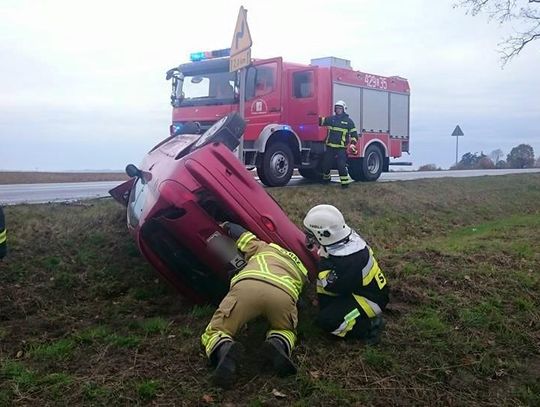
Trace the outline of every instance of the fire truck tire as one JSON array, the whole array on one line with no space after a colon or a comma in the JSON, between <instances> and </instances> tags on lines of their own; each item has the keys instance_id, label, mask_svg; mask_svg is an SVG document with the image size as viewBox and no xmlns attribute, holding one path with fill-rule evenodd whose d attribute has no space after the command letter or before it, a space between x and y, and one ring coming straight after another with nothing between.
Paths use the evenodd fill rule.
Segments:
<instances>
[{"instance_id":1,"label":"fire truck tire","mask_svg":"<svg viewBox=\"0 0 540 407\"><path fill-rule=\"evenodd\" d=\"M292 152L290 148L287 144L280 142L276 142L269 145L263 155L259 165L257 167L257 173L262 183L271 187L287 185L292 175L294 167L294 160Z\"/></svg>"},{"instance_id":2,"label":"fire truck tire","mask_svg":"<svg viewBox=\"0 0 540 407\"><path fill-rule=\"evenodd\" d=\"M238 113L231 113L221 119L212 126L204 133L201 136L195 143L193 150L198 149L208 144L220 142L227 146L232 151L240 144L239 139L243 134L245 127L245 123Z\"/></svg>"},{"instance_id":3,"label":"fire truck tire","mask_svg":"<svg viewBox=\"0 0 540 407\"><path fill-rule=\"evenodd\" d=\"M382 153L380 148L373 144L366 149L364 156L361 160L360 171L361 180L364 181L368 181L368 182L377 180L380 176L382 172L384 162Z\"/></svg>"},{"instance_id":4,"label":"fire truck tire","mask_svg":"<svg viewBox=\"0 0 540 407\"><path fill-rule=\"evenodd\" d=\"M318 181L322 180L322 173L320 169L314 168L301 168L298 170L301 176L307 179L312 180Z\"/></svg>"}]
</instances>

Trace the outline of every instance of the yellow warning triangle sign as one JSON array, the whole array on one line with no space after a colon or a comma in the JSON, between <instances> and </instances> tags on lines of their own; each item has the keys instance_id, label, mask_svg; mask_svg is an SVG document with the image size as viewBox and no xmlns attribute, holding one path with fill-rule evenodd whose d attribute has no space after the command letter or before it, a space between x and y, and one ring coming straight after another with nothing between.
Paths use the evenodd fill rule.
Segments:
<instances>
[{"instance_id":1,"label":"yellow warning triangle sign","mask_svg":"<svg viewBox=\"0 0 540 407\"><path fill-rule=\"evenodd\" d=\"M252 47L252 40L247 22L247 10L241 6L239 12L231 46L231 56L238 54Z\"/></svg>"}]
</instances>

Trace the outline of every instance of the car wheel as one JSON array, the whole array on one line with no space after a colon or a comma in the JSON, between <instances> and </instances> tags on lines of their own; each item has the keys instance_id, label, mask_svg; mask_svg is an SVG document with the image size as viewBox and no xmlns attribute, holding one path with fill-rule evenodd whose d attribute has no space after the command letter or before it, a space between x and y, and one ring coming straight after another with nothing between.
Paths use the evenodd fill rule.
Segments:
<instances>
[{"instance_id":1,"label":"car wheel","mask_svg":"<svg viewBox=\"0 0 540 407\"><path fill-rule=\"evenodd\" d=\"M208 144L218 142L222 143L228 147L232 151L240 144L239 140L243 133L245 128L245 122L238 113L232 113L220 119L205 132L201 136L194 144L192 151L200 148Z\"/></svg>"},{"instance_id":2,"label":"car wheel","mask_svg":"<svg viewBox=\"0 0 540 407\"><path fill-rule=\"evenodd\" d=\"M261 163L257 167L257 173L262 183L270 187L287 185L292 175L294 167L294 161L292 152L290 148L287 144L281 142L277 142L269 145L262 157Z\"/></svg>"},{"instance_id":3,"label":"car wheel","mask_svg":"<svg viewBox=\"0 0 540 407\"><path fill-rule=\"evenodd\" d=\"M383 166L383 157L380 148L373 144L367 148L364 156L361 161L361 176L363 181L373 181L377 180L380 176L382 172Z\"/></svg>"}]
</instances>

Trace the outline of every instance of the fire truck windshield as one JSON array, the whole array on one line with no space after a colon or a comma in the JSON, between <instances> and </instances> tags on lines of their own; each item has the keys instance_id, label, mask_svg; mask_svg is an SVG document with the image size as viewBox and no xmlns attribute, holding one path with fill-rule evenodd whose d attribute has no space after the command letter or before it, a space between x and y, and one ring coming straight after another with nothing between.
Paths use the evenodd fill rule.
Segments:
<instances>
[{"instance_id":1,"label":"fire truck windshield","mask_svg":"<svg viewBox=\"0 0 540 407\"><path fill-rule=\"evenodd\" d=\"M236 74L228 72L214 72L210 73L185 74L182 81L177 81L173 89L172 102L174 107L199 106L230 104L236 103L238 99L238 90L236 86Z\"/></svg>"}]
</instances>

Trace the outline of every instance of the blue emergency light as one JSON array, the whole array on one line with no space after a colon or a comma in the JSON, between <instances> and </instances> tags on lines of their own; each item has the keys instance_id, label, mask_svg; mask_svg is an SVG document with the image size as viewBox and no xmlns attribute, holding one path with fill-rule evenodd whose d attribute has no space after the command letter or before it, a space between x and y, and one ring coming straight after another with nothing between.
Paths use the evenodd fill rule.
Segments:
<instances>
[{"instance_id":1,"label":"blue emergency light","mask_svg":"<svg viewBox=\"0 0 540 407\"><path fill-rule=\"evenodd\" d=\"M230 56L230 48L226 48L226 49L215 50L211 51L207 51L195 52L190 54L190 60L193 62L202 61L204 60L217 58L226 57Z\"/></svg>"}]
</instances>

